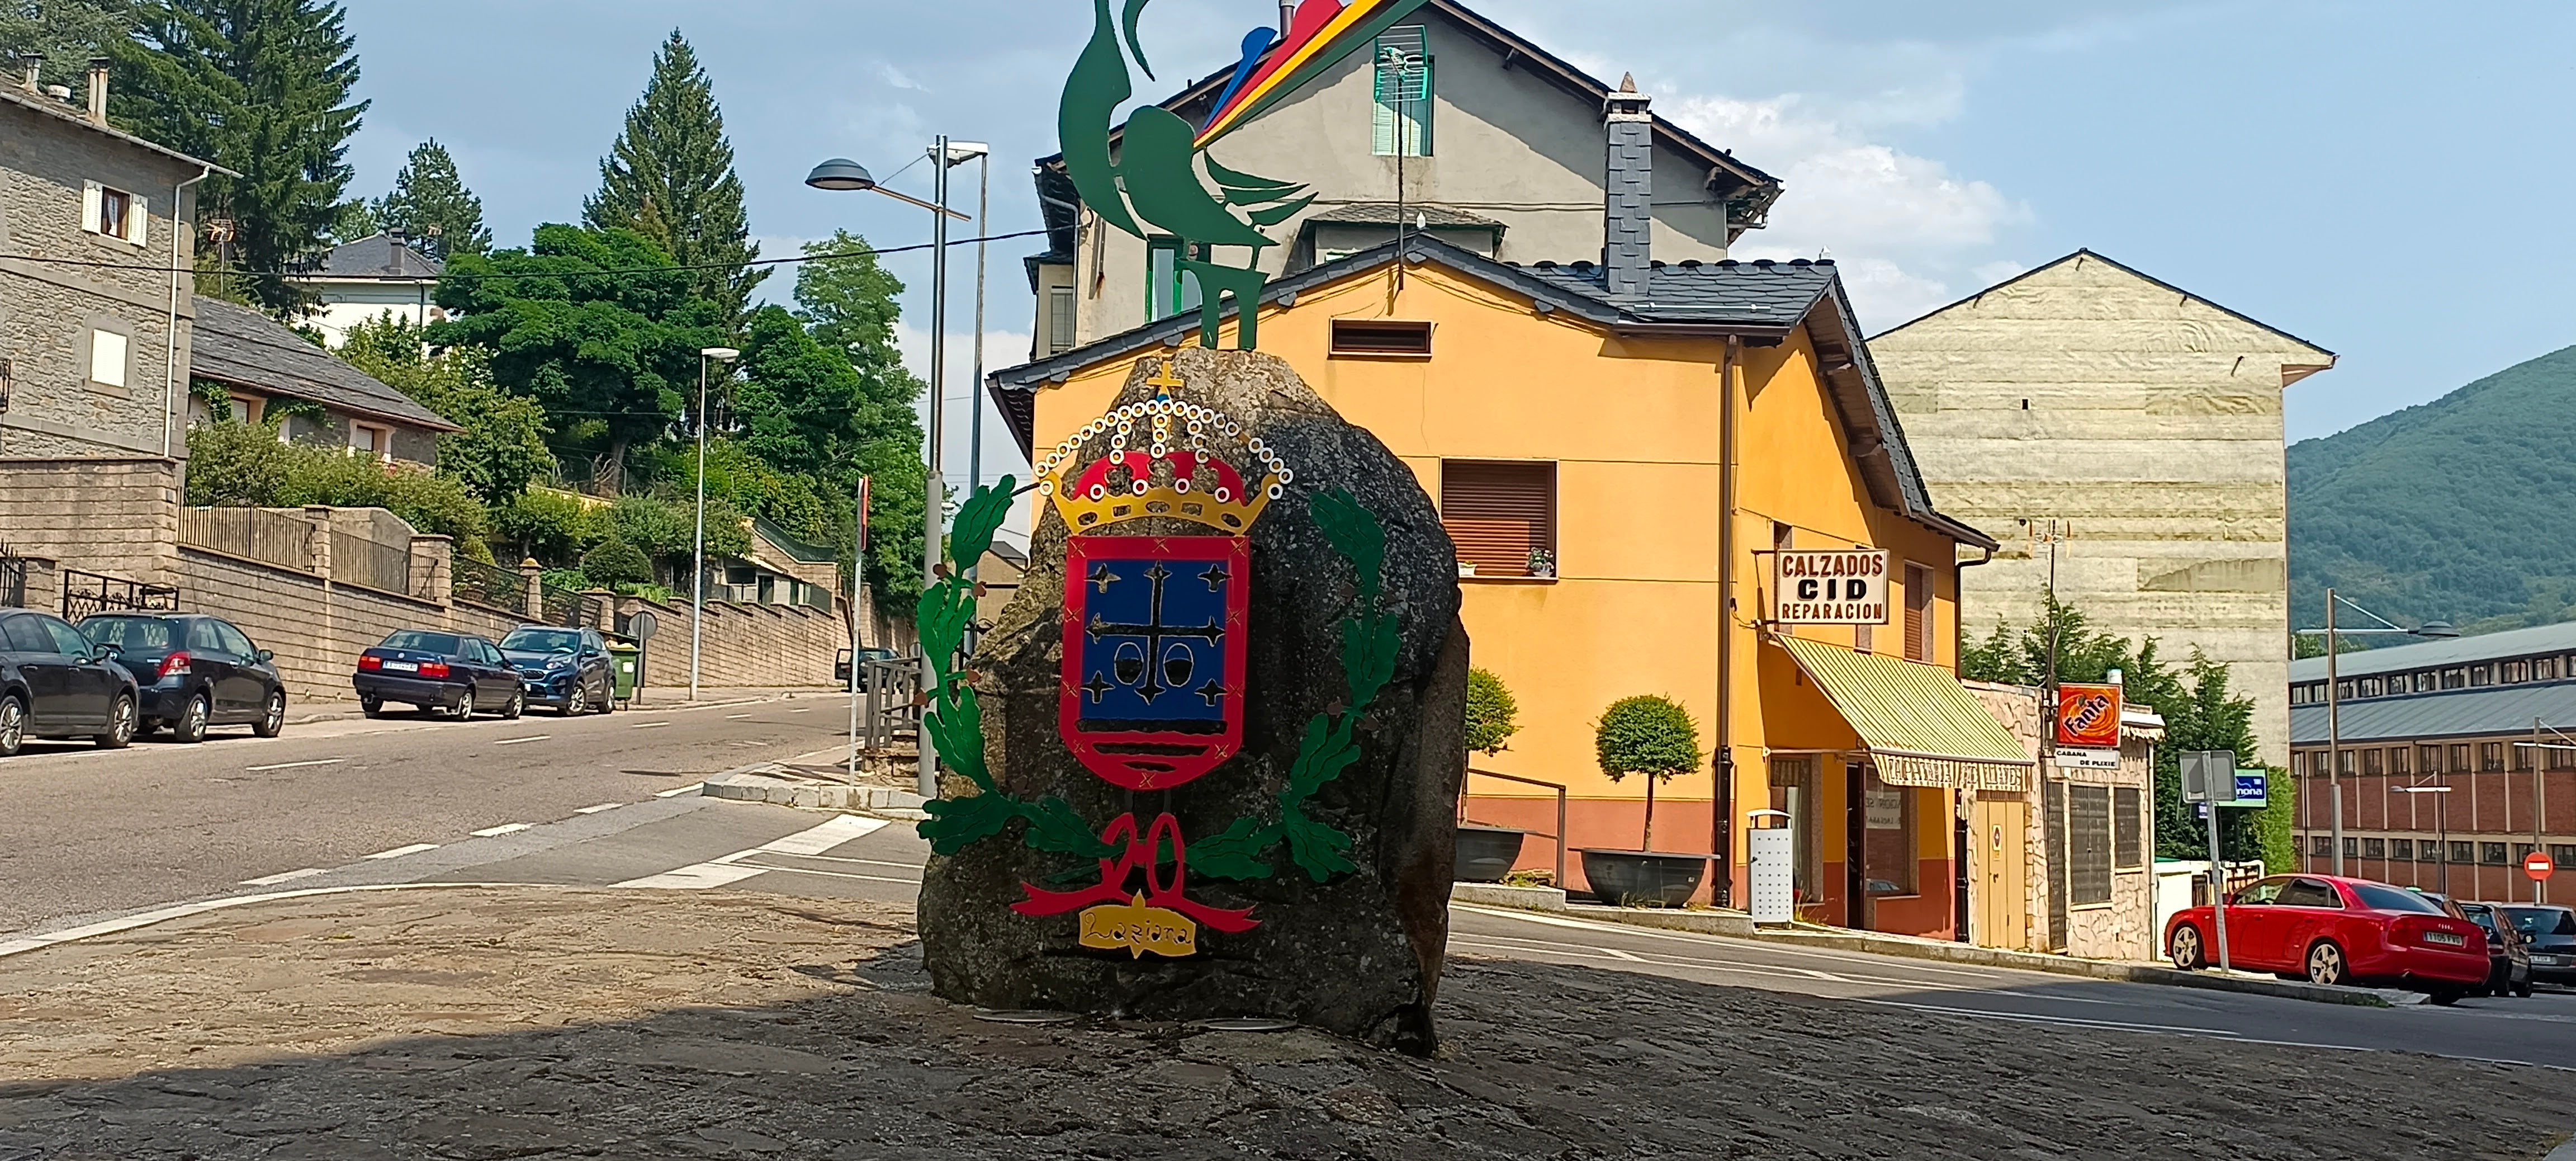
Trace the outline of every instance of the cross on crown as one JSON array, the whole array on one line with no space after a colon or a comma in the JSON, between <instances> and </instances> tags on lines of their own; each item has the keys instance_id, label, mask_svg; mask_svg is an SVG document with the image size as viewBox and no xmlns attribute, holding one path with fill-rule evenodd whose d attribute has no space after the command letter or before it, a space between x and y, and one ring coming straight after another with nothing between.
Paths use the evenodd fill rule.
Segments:
<instances>
[{"instance_id":1,"label":"cross on crown","mask_svg":"<svg viewBox=\"0 0 2576 1161\"><path fill-rule=\"evenodd\" d=\"M1169 391L1182 385L1168 360L1146 384L1159 390L1154 399L1119 407L1078 430L1037 462L1038 492L1052 501L1072 532L1083 533L1146 517L1171 517L1198 523L1229 535L1245 535L1269 502L1280 498L1296 474L1261 440L1215 409L1173 398ZM1076 471L1083 449L1105 438L1108 449ZM1260 465L1259 475L1248 478L1237 462Z\"/></svg>"}]
</instances>

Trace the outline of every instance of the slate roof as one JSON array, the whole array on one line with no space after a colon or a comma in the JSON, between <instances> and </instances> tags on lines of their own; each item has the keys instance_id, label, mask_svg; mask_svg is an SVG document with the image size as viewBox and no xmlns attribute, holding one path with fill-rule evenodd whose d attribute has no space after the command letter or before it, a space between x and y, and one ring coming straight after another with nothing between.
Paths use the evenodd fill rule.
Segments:
<instances>
[{"instance_id":1,"label":"slate roof","mask_svg":"<svg viewBox=\"0 0 2576 1161\"><path fill-rule=\"evenodd\" d=\"M2344 746L2454 737L2531 734L2535 719L2562 727L2576 723L2576 680L2486 687L2342 702L2339 711L2339 738ZM2291 707L2291 743L2297 746L2324 745L2328 738L2328 713L2323 702Z\"/></svg>"},{"instance_id":2,"label":"slate roof","mask_svg":"<svg viewBox=\"0 0 2576 1161\"><path fill-rule=\"evenodd\" d=\"M2576 621L2448 639L2430 640L2340 654L2336 660L2337 678L2342 679L2563 652L2576 652ZM2289 671L2292 683L2324 680L2326 673L2326 659L2322 656L2293 660Z\"/></svg>"},{"instance_id":3,"label":"slate roof","mask_svg":"<svg viewBox=\"0 0 2576 1161\"><path fill-rule=\"evenodd\" d=\"M110 126L100 126L88 120L85 109L67 105L58 100L32 93L13 83L0 83L0 99L122 141L186 165L205 168L228 177L240 177L236 172ZM166 198L168 194L165 190L159 198ZM149 191L142 191L149 198Z\"/></svg>"},{"instance_id":4,"label":"slate roof","mask_svg":"<svg viewBox=\"0 0 2576 1161\"><path fill-rule=\"evenodd\" d=\"M272 394L308 400L370 419L392 421L432 431L453 432L461 428L257 311L215 299L196 297L190 375Z\"/></svg>"},{"instance_id":5,"label":"slate roof","mask_svg":"<svg viewBox=\"0 0 2576 1161\"><path fill-rule=\"evenodd\" d=\"M1401 242L1408 262L1441 266L1529 297L1540 314L1563 311L1621 334L1684 337L1738 336L1757 343L1780 341L1803 329L1818 353L1826 383L1874 501L1968 544L1994 549L1994 539L1935 510L1861 336L1835 267L1829 260L1655 263L1644 298L1622 302L1609 295L1601 269L1591 263L1522 265L1493 261L1429 235L1413 235ZM1189 310L1030 364L993 372L985 385L1025 454L1033 452L1034 396L1039 387L1102 361L1190 340L1200 329L1201 312ZM1397 242L1391 241L1268 283L1262 304L1292 307L1299 293L1388 266L1397 260ZM1228 299L1221 316L1239 314L1240 306Z\"/></svg>"},{"instance_id":6,"label":"slate roof","mask_svg":"<svg viewBox=\"0 0 2576 1161\"><path fill-rule=\"evenodd\" d=\"M443 263L409 244L397 249L387 235L378 234L339 245L329 251L313 269L303 272L301 277L368 279L393 278L435 278L443 273Z\"/></svg>"},{"instance_id":7,"label":"slate roof","mask_svg":"<svg viewBox=\"0 0 2576 1161\"><path fill-rule=\"evenodd\" d=\"M1430 228L1465 228L1502 229L1506 224L1494 218L1432 204L1414 203L1371 202L1346 205L1316 213L1305 220L1309 223L1319 223L1393 226L1402 223Z\"/></svg>"}]
</instances>

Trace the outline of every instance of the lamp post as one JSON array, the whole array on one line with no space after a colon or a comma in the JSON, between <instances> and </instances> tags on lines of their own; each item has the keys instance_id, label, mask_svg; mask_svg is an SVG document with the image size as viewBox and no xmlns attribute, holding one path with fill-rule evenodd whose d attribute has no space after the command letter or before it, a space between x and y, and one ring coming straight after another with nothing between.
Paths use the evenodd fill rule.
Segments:
<instances>
[{"instance_id":1,"label":"lamp post","mask_svg":"<svg viewBox=\"0 0 2576 1161\"><path fill-rule=\"evenodd\" d=\"M2448 639L2460 636L2459 631L2447 622L2433 620L2413 629L2403 628L2339 596L2333 588L2327 588L2325 626L2321 629L2294 630L2294 635L2323 635L2325 644L2328 745L2326 757L2332 801L2331 816L2331 872L2339 877L2345 873L2342 802L2340 796L2340 749L2337 657L2340 636L2402 635L2433 639ZM2379 624L2357 629L2340 629L2337 622L2338 605L2348 606Z\"/></svg>"},{"instance_id":2,"label":"lamp post","mask_svg":"<svg viewBox=\"0 0 2576 1161\"><path fill-rule=\"evenodd\" d=\"M970 220L968 215L946 207L950 169L963 161L990 152L980 145L954 143L943 135L936 138L929 154L935 159L935 199L926 201L884 187L861 165L844 157L827 160L813 169L805 181L810 187L830 191L873 191L933 212L933 275L930 368L930 406L927 413L924 585L936 584L942 549L942 509L945 501L942 455L945 371L944 365L949 221L953 219ZM937 758L926 728L918 732L920 758L917 791L928 799L938 797ZM923 658L922 687L926 695L937 678L926 650Z\"/></svg>"},{"instance_id":3,"label":"lamp post","mask_svg":"<svg viewBox=\"0 0 2576 1161\"><path fill-rule=\"evenodd\" d=\"M708 417L707 403L709 368L712 362L732 363L741 355L737 349L722 347L710 347L701 349L701 378L697 407L697 472L694 546L690 680L690 700L694 703L699 697L705 572L705 481Z\"/></svg>"},{"instance_id":4,"label":"lamp post","mask_svg":"<svg viewBox=\"0 0 2576 1161\"><path fill-rule=\"evenodd\" d=\"M2450 862L2447 839L2447 798L2438 798L2437 803L2437 850L2439 854L2438 892L2447 896L2449 892L2448 881L2448 869ZM2397 788L2401 793L2447 795L2454 790L2447 785L2447 772L2436 775L2443 783L2435 786L2417 785Z\"/></svg>"}]
</instances>

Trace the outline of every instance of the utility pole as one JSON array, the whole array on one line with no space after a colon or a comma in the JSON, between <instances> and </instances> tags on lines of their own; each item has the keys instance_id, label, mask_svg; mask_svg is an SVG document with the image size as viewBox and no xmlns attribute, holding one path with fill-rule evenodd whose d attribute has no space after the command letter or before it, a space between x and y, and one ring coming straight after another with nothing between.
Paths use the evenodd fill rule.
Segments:
<instances>
[{"instance_id":1,"label":"utility pole","mask_svg":"<svg viewBox=\"0 0 2576 1161\"><path fill-rule=\"evenodd\" d=\"M2326 686L2329 736L2327 758L2331 804L2331 869L2335 876L2345 875L2343 822L2344 812L2340 789L2340 777L2337 603L2336 591L2330 587L2326 591L2326 602L2324 635L2326 651Z\"/></svg>"}]
</instances>

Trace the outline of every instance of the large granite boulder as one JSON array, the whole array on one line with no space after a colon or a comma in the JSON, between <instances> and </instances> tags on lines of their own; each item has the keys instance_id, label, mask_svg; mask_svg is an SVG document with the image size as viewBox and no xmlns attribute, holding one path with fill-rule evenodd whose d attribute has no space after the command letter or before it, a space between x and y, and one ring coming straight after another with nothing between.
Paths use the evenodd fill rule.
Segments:
<instances>
[{"instance_id":1,"label":"large granite boulder","mask_svg":"<svg viewBox=\"0 0 2576 1161\"><path fill-rule=\"evenodd\" d=\"M1278 1017L1421 1055L1435 1046L1430 1012L1444 956L1468 664L1454 549L1417 477L1371 434L1341 419L1283 360L1257 353L1185 348L1140 359L1118 405L1169 397L1220 411L1269 448L1294 477L1251 527L1249 625L1240 752L1195 780L1171 789L1121 789L1083 765L1060 732L1068 526L1043 500L1022 589L981 644L972 666L983 715L988 769L1002 793L1030 802L1059 797L1094 832L1131 813L1140 827L1168 812L1188 844L1186 894L1208 908L1247 909L1258 925L1236 934L1201 927L1190 955L1083 947L1076 914L1033 916L1014 911L1032 884L1061 891L1117 878L1118 890L1147 889L1145 867L1120 875L1087 858L1033 850L1021 822L929 863L918 907L927 969L943 998L996 1009L1055 1009L1151 1019ZM1284 844L1260 856L1269 877L1220 879L1201 867L1220 861L1221 834L1281 817L1281 796L1317 716L1343 713L1354 689L1345 669L1345 623L1362 605L1353 563L1328 539L1316 509L1323 492L1345 488L1384 530L1383 590L1373 608L1394 618L1392 677L1351 724L1359 756L1303 804L1304 816L1349 836L1348 867L1319 883ZM1205 536L1210 529L1172 517L1146 517L1087 535ZM1073 458L1078 468L1105 450L1088 446ZM949 794L975 794L975 787L952 777Z\"/></svg>"}]
</instances>

